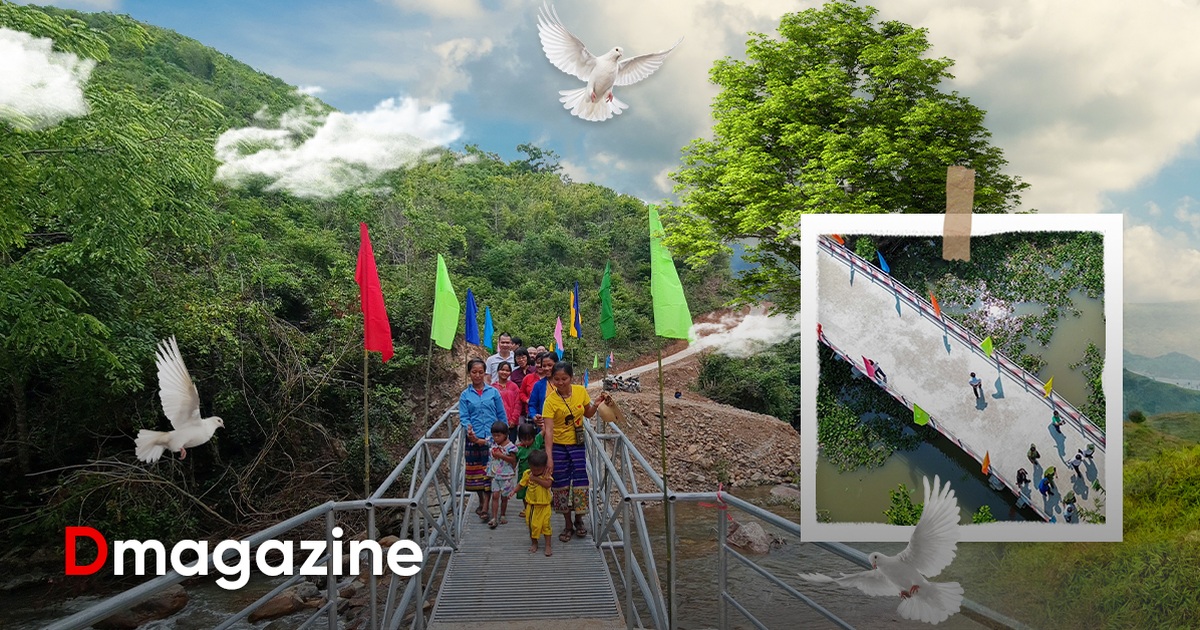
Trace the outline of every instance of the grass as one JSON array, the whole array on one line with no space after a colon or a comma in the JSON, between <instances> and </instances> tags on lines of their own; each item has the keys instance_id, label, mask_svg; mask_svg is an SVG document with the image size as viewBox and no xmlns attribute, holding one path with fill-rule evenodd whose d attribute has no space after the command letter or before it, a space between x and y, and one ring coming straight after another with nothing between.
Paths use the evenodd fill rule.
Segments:
<instances>
[{"instance_id":1,"label":"grass","mask_svg":"<svg viewBox=\"0 0 1200 630\"><path fill-rule=\"evenodd\" d=\"M1200 444L1200 414L1166 414L1150 418L1143 425L1125 424L1125 433L1128 455L1125 462L1124 539L1122 543L1059 543L964 545L962 565L954 572L966 585L969 596L1035 627L1072 628L1200 628Z\"/></svg>"}]
</instances>

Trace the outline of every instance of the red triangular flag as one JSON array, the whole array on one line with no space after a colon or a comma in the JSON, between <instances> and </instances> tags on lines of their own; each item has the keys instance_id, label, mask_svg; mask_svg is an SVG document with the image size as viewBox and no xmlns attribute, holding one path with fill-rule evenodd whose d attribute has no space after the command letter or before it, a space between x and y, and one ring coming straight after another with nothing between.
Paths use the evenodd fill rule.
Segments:
<instances>
[{"instance_id":1,"label":"red triangular flag","mask_svg":"<svg viewBox=\"0 0 1200 630\"><path fill-rule=\"evenodd\" d=\"M875 372L872 362L864 356L863 357L864 366L867 376L871 379L876 379Z\"/></svg>"},{"instance_id":2,"label":"red triangular flag","mask_svg":"<svg viewBox=\"0 0 1200 630\"><path fill-rule=\"evenodd\" d=\"M990 468L990 452L985 452L985 457L983 458L982 469L983 474L989 474Z\"/></svg>"},{"instance_id":3,"label":"red triangular flag","mask_svg":"<svg viewBox=\"0 0 1200 630\"><path fill-rule=\"evenodd\" d=\"M940 308L937 300L935 296L930 292L930 299L936 316L940 318L941 316Z\"/></svg>"},{"instance_id":4,"label":"red triangular flag","mask_svg":"<svg viewBox=\"0 0 1200 630\"><path fill-rule=\"evenodd\" d=\"M843 245L843 247L845 243L844 238L837 234L830 234L831 238L836 241L839 245Z\"/></svg>"},{"instance_id":5,"label":"red triangular flag","mask_svg":"<svg viewBox=\"0 0 1200 630\"><path fill-rule=\"evenodd\" d=\"M367 351L382 352L382 359L385 363L393 356L394 352L390 326L386 311L372 247L369 239L367 225L360 222L360 244L355 275L355 279L360 287L361 308L364 315L364 346Z\"/></svg>"}]
</instances>

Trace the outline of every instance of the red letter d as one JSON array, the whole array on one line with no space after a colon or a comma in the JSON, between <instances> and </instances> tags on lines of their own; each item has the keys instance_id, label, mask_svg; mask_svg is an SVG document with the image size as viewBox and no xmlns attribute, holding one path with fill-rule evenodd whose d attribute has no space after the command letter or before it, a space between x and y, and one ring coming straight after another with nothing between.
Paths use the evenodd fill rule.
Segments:
<instances>
[{"instance_id":1,"label":"red letter d","mask_svg":"<svg viewBox=\"0 0 1200 630\"><path fill-rule=\"evenodd\" d=\"M96 573L103 565L108 556L107 542L101 533L92 527L83 527L67 526L65 532L65 546L66 550L65 563L65 575L90 575ZM96 560L87 566L77 566L76 561L76 539L81 536L89 538L98 546L98 554Z\"/></svg>"}]
</instances>

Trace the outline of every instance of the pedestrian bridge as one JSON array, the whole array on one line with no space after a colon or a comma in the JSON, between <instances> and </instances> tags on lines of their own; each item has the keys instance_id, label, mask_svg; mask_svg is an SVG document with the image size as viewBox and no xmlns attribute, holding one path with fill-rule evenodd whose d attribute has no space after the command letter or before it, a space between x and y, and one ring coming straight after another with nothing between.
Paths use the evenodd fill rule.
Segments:
<instances>
[{"instance_id":1,"label":"pedestrian bridge","mask_svg":"<svg viewBox=\"0 0 1200 630\"><path fill-rule=\"evenodd\" d=\"M585 422L588 467L592 491L587 538L561 543L555 537L553 557L528 553L529 538L523 522L515 517L521 506L509 504L509 523L490 530L474 516L473 494L464 494L463 431L455 408L445 411L367 500L328 502L248 537L252 550L267 540L297 537L298 528L322 527L331 546L336 517L363 522L370 541L380 539L379 522L400 522L384 533L417 542L424 554L423 570L409 579L369 576L363 614L350 620L339 613L350 603L338 593L355 578L335 576L336 564L323 557L318 564L329 571L319 606L297 628L329 628L462 630L483 628L588 630L679 627L677 576L673 570L675 532L672 517L678 503L707 502L713 510L718 570L715 575L686 576L691 598L698 590L717 605L717 618L709 622L718 628L766 627L734 593L732 574L744 592L766 595L772 607L796 605L824 627L854 627L798 590L796 574L778 575L761 562L739 552L725 541L731 514L740 521L756 521L800 543L800 525L724 492L674 493L615 424ZM79 630L143 601L186 578L172 571L49 625L49 630ZM963 615L955 618L973 628L1026 628L1021 624L964 599ZM219 628L258 628L245 621L255 610L305 577L296 574L214 627ZM654 546L646 511L665 508L667 554ZM813 543L824 553L836 554L860 567L870 567L865 553L838 543ZM893 603L875 599L892 611Z\"/></svg>"},{"instance_id":2,"label":"pedestrian bridge","mask_svg":"<svg viewBox=\"0 0 1200 630\"><path fill-rule=\"evenodd\" d=\"M939 315L928 301L869 262L824 235L818 238L818 318L821 342L865 375L864 356L881 365L887 376L886 382L875 382L911 410L915 403L931 415L929 424L981 464L988 454L992 486L1003 486L1046 520L1062 516L1061 494L1074 489L1080 508L1097 510L1095 485L1105 468L1105 433L1056 391L1046 398L1043 382L995 349L989 358L979 345L983 341L949 318ZM1058 493L1044 500L1033 485L1016 486L1016 472L1025 467L1036 485L1047 466L1056 466ZM1097 446L1093 458L1083 468L1084 477L1075 477L1065 461L1090 444ZM971 371L984 381L984 399L976 399L968 383ZM1041 458L1035 466L1026 458L1030 443L1037 445ZM1065 421L1061 434L1053 429L1051 419L1055 409Z\"/></svg>"}]
</instances>

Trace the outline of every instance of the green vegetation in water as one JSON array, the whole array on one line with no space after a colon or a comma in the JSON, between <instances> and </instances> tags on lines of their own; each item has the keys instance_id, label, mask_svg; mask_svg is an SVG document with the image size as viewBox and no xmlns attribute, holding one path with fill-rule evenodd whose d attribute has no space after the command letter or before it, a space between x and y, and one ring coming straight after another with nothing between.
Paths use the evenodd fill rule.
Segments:
<instances>
[{"instance_id":1,"label":"green vegetation in water","mask_svg":"<svg viewBox=\"0 0 1200 630\"><path fill-rule=\"evenodd\" d=\"M1081 409L1082 413L1103 430L1106 426L1105 416L1106 408L1106 402L1102 382L1102 376L1104 361L1103 355L1093 343L1089 342L1083 360L1069 365L1072 370L1082 367L1088 388L1088 399Z\"/></svg>"},{"instance_id":2,"label":"green vegetation in water","mask_svg":"<svg viewBox=\"0 0 1200 630\"><path fill-rule=\"evenodd\" d=\"M905 484L900 483L895 490L889 491L890 506L883 511L888 524L894 525L913 526L917 525L923 512L924 503L917 503L912 500L912 493L916 490L910 490ZM972 515L971 522L975 524L996 522L989 506L983 505Z\"/></svg>"},{"instance_id":3,"label":"green vegetation in water","mask_svg":"<svg viewBox=\"0 0 1200 630\"><path fill-rule=\"evenodd\" d=\"M822 455L844 472L863 467L871 468L881 466L896 450L911 450L937 434L934 429L910 424L911 411L872 382L854 377L851 366L838 358L827 348L823 346L819 349L820 363L820 379L817 398L818 440Z\"/></svg>"}]
</instances>

